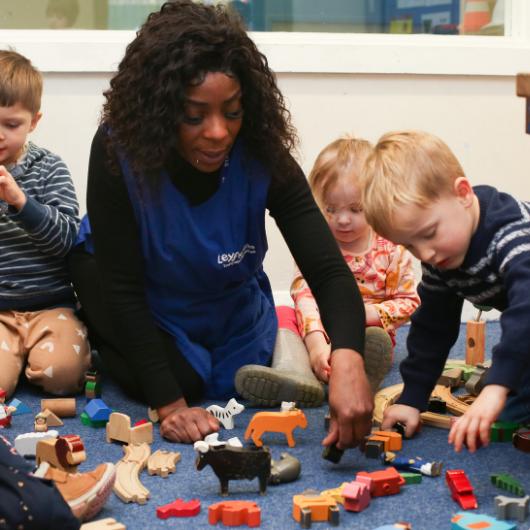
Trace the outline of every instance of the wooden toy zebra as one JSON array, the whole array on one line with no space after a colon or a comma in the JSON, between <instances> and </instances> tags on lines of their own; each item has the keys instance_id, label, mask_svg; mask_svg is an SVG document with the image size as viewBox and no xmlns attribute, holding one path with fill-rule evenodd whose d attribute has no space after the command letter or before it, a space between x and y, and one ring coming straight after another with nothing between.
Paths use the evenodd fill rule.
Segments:
<instances>
[{"instance_id":1,"label":"wooden toy zebra","mask_svg":"<svg viewBox=\"0 0 530 530\"><path fill-rule=\"evenodd\" d=\"M238 403L235 398L231 398L228 402L224 408L217 405L211 405L205 409L209 412L221 422L224 428L229 430L234 428L234 423L233 416L234 416L242 412L245 408L243 405Z\"/></svg>"}]
</instances>

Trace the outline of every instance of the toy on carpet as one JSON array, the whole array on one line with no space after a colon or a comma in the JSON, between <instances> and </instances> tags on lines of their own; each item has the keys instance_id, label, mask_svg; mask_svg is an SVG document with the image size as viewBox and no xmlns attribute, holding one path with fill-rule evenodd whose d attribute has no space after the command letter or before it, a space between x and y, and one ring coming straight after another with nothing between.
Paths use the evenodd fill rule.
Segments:
<instances>
[{"instance_id":1,"label":"toy on carpet","mask_svg":"<svg viewBox=\"0 0 530 530\"><path fill-rule=\"evenodd\" d=\"M462 509L474 509L478 507L477 500L473 492L473 488L468 478L463 470L446 470L446 482L451 493L452 498L460 505Z\"/></svg>"},{"instance_id":2,"label":"toy on carpet","mask_svg":"<svg viewBox=\"0 0 530 530\"><path fill-rule=\"evenodd\" d=\"M239 414L244 411L245 407L241 404L237 402L236 398L231 398L228 402L225 407L221 407L217 405L212 405L206 408L206 410L219 420L225 429L230 430L234 428L234 416Z\"/></svg>"},{"instance_id":3,"label":"toy on carpet","mask_svg":"<svg viewBox=\"0 0 530 530\"><path fill-rule=\"evenodd\" d=\"M180 452L170 452L166 450L161 450L159 449L149 456L147 464L148 474L151 475L158 475L164 478L168 477L170 473L174 473L176 469L176 464L180 461L181 457Z\"/></svg>"},{"instance_id":4,"label":"toy on carpet","mask_svg":"<svg viewBox=\"0 0 530 530\"><path fill-rule=\"evenodd\" d=\"M50 430L46 432L32 432L18 435L15 439L14 444L16 450L21 456L35 458L36 456L38 442L43 440L55 438L60 434L55 430Z\"/></svg>"},{"instance_id":5,"label":"toy on carpet","mask_svg":"<svg viewBox=\"0 0 530 530\"><path fill-rule=\"evenodd\" d=\"M153 441L153 424L150 422L139 423L132 427L130 417L125 414L114 412L110 415L107 425L106 423L106 438L107 442L116 441L123 442L127 444L140 444L144 443L151 444Z\"/></svg>"},{"instance_id":6,"label":"toy on carpet","mask_svg":"<svg viewBox=\"0 0 530 530\"><path fill-rule=\"evenodd\" d=\"M258 527L261 523L261 510L257 503L252 501L247 501L236 500L232 501L224 501L209 506L208 511L208 522L212 525L217 524L219 521L226 526L239 526L246 525L249 527Z\"/></svg>"},{"instance_id":7,"label":"toy on carpet","mask_svg":"<svg viewBox=\"0 0 530 530\"><path fill-rule=\"evenodd\" d=\"M64 423L58 416L48 409L42 410L39 414L45 417L47 426L50 427L64 426Z\"/></svg>"},{"instance_id":8,"label":"toy on carpet","mask_svg":"<svg viewBox=\"0 0 530 530\"><path fill-rule=\"evenodd\" d=\"M46 439L38 441L36 448L36 461L38 466L43 462L47 462L53 467L71 473L77 472L77 468L80 463L84 462L87 458L84 445L81 439L78 435L63 435L56 438Z\"/></svg>"},{"instance_id":9,"label":"toy on carpet","mask_svg":"<svg viewBox=\"0 0 530 530\"><path fill-rule=\"evenodd\" d=\"M85 374L85 383L84 388L87 401L97 398L101 398L101 385L100 376L97 371L87 371Z\"/></svg>"},{"instance_id":10,"label":"toy on carpet","mask_svg":"<svg viewBox=\"0 0 530 530\"><path fill-rule=\"evenodd\" d=\"M510 475L506 473L501 473L497 474L491 474L490 477L491 483L499 488L507 491L516 495L522 496L526 494L525 493L523 488L519 481Z\"/></svg>"},{"instance_id":11,"label":"toy on carpet","mask_svg":"<svg viewBox=\"0 0 530 530\"><path fill-rule=\"evenodd\" d=\"M357 474L355 481L365 482L369 485L371 496L374 497L391 495L399 493L402 485L405 484L405 481L394 467L385 468L387 469L371 472L366 472L362 471Z\"/></svg>"},{"instance_id":12,"label":"toy on carpet","mask_svg":"<svg viewBox=\"0 0 530 530\"><path fill-rule=\"evenodd\" d=\"M381 526L373 530L412 530L412 526L410 523L404 522L397 522L397 523Z\"/></svg>"},{"instance_id":13,"label":"toy on carpet","mask_svg":"<svg viewBox=\"0 0 530 530\"><path fill-rule=\"evenodd\" d=\"M197 443L193 445L197 452L196 466L197 470L201 470L209 464L220 481L221 495L225 496L228 495L229 481L245 479L251 480L257 477L259 480L259 488L261 495L266 493L267 485L271 472L271 455L268 447L259 447L243 448L226 445L220 446L209 446Z\"/></svg>"},{"instance_id":14,"label":"toy on carpet","mask_svg":"<svg viewBox=\"0 0 530 530\"><path fill-rule=\"evenodd\" d=\"M206 436L202 441L195 442L194 449L196 449L195 444L201 445L201 442L205 443L209 446L214 446L229 445L235 447L244 447L238 437L232 437L225 441L219 439L219 433L215 432Z\"/></svg>"},{"instance_id":15,"label":"toy on carpet","mask_svg":"<svg viewBox=\"0 0 530 530\"><path fill-rule=\"evenodd\" d=\"M291 455L286 452L282 452L279 460L271 459L271 473L269 479L269 484L274 485L291 482L299 478L301 471L301 465L299 459Z\"/></svg>"},{"instance_id":16,"label":"toy on carpet","mask_svg":"<svg viewBox=\"0 0 530 530\"><path fill-rule=\"evenodd\" d=\"M418 457L414 458L400 457L391 452L386 452L384 455L384 463L390 463L397 469L433 477L441 474L443 463L439 461L432 461L426 462Z\"/></svg>"},{"instance_id":17,"label":"toy on carpet","mask_svg":"<svg viewBox=\"0 0 530 530\"><path fill-rule=\"evenodd\" d=\"M336 501L331 497L320 495L313 495L302 494L293 496L293 509L292 514L294 519L299 522L302 528L311 528L312 522L328 522L330 526L338 526L340 514Z\"/></svg>"},{"instance_id":18,"label":"toy on carpet","mask_svg":"<svg viewBox=\"0 0 530 530\"><path fill-rule=\"evenodd\" d=\"M126 530L126 526L118 522L113 518L106 518L99 520L95 521L81 525L80 530Z\"/></svg>"},{"instance_id":19,"label":"toy on carpet","mask_svg":"<svg viewBox=\"0 0 530 530\"><path fill-rule=\"evenodd\" d=\"M151 452L150 446L146 443L130 445L124 446L124 456L116 465L116 480L114 486L114 492L124 503L134 502L141 504L145 504L150 495L149 490L142 485L139 479L139 474L145 467Z\"/></svg>"},{"instance_id":20,"label":"toy on carpet","mask_svg":"<svg viewBox=\"0 0 530 530\"><path fill-rule=\"evenodd\" d=\"M491 307L474 305L479 310L475 320L468 321L466 324L466 352L465 356L466 364L471 365L478 365L484 363L485 347L485 321L481 319L482 312L491 310Z\"/></svg>"},{"instance_id":21,"label":"toy on carpet","mask_svg":"<svg viewBox=\"0 0 530 530\"><path fill-rule=\"evenodd\" d=\"M483 530L516 530L516 524L508 523L504 521L500 521L494 518L484 514L467 513L463 512L459 512L451 518L451 530L474 530L478 529Z\"/></svg>"},{"instance_id":22,"label":"toy on carpet","mask_svg":"<svg viewBox=\"0 0 530 530\"><path fill-rule=\"evenodd\" d=\"M281 412L259 412L255 414L249 423L244 436L246 441L250 437L256 446L261 447L263 444L261 437L265 432L280 432L285 434L289 448L296 445L293 435L293 430L298 427L305 429L307 426L307 419L303 411L299 409L295 409Z\"/></svg>"},{"instance_id":23,"label":"toy on carpet","mask_svg":"<svg viewBox=\"0 0 530 530\"><path fill-rule=\"evenodd\" d=\"M499 495L494 498L496 511L496 515L498 519L515 519L521 522L525 521L528 515L528 511L530 496L526 496L522 498L516 498Z\"/></svg>"},{"instance_id":24,"label":"toy on carpet","mask_svg":"<svg viewBox=\"0 0 530 530\"><path fill-rule=\"evenodd\" d=\"M161 519L166 519L170 517L194 517L200 513L201 504L199 499L193 499L189 501L185 501L179 497L173 502L156 508L156 516Z\"/></svg>"},{"instance_id":25,"label":"toy on carpet","mask_svg":"<svg viewBox=\"0 0 530 530\"><path fill-rule=\"evenodd\" d=\"M105 427L109 419L112 411L101 398L94 398L89 401L85 407L83 412L81 415L81 420L84 425L95 427Z\"/></svg>"},{"instance_id":26,"label":"toy on carpet","mask_svg":"<svg viewBox=\"0 0 530 530\"><path fill-rule=\"evenodd\" d=\"M342 495L344 499L344 508L348 511L359 512L365 509L369 506L371 498L370 487L366 482L353 481L346 484L342 489Z\"/></svg>"},{"instance_id":27,"label":"toy on carpet","mask_svg":"<svg viewBox=\"0 0 530 530\"><path fill-rule=\"evenodd\" d=\"M40 412L35 415L34 422L34 431L37 432L45 432L48 430L47 417L42 413Z\"/></svg>"},{"instance_id":28,"label":"toy on carpet","mask_svg":"<svg viewBox=\"0 0 530 530\"><path fill-rule=\"evenodd\" d=\"M21 415L25 414L32 413L31 409L25 404L18 399L16 398L15 398L11 400L11 402L7 405L15 409L12 413L12 416Z\"/></svg>"},{"instance_id":29,"label":"toy on carpet","mask_svg":"<svg viewBox=\"0 0 530 530\"><path fill-rule=\"evenodd\" d=\"M0 428L2 428L11 426L12 415L16 410L14 406L5 405L5 401L7 394L1 387L0 390Z\"/></svg>"},{"instance_id":30,"label":"toy on carpet","mask_svg":"<svg viewBox=\"0 0 530 530\"><path fill-rule=\"evenodd\" d=\"M344 481L341 485L335 488L325 490L320 493L320 495L331 497L339 504L344 505L344 498L342 494L343 490L343 488L349 483Z\"/></svg>"},{"instance_id":31,"label":"toy on carpet","mask_svg":"<svg viewBox=\"0 0 530 530\"><path fill-rule=\"evenodd\" d=\"M530 430L527 428L520 428L513 434L512 441L514 447L521 451L528 453L530 452Z\"/></svg>"},{"instance_id":32,"label":"toy on carpet","mask_svg":"<svg viewBox=\"0 0 530 530\"><path fill-rule=\"evenodd\" d=\"M51 398L49 399L41 399L41 411L48 409L52 412L57 416L61 418L68 417L76 417L76 402L75 398Z\"/></svg>"},{"instance_id":33,"label":"toy on carpet","mask_svg":"<svg viewBox=\"0 0 530 530\"><path fill-rule=\"evenodd\" d=\"M515 433L520 426L520 424L512 422L497 421L492 424L490 431L490 441L495 442L508 442L512 441Z\"/></svg>"}]
</instances>

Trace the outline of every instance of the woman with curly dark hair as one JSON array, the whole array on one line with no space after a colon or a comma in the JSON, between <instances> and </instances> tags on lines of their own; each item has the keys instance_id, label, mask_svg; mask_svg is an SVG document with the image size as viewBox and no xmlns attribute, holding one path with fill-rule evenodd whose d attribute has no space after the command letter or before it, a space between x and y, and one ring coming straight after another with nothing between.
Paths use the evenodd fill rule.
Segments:
<instances>
[{"instance_id":1,"label":"woman with curly dark hair","mask_svg":"<svg viewBox=\"0 0 530 530\"><path fill-rule=\"evenodd\" d=\"M274 405L285 399L307 406L321 404L324 392L310 370L307 353L293 360L287 372L270 367L278 326L270 285L262 266L266 251L265 210L270 212L313 291L332 342L332 371L329 394L333 426L324 442L342 447L357 445L369 430L373 402L361 355L364 347L364 309L360 293L310 192L304 174L290 154L296 140L285 103L266 60L247 35L236 15L223 7L202 5L186 0L166 2L159 11L150 15L127 50L107 93L101 125L94 138L90 158L87 201L91 227L84 220L80 246L71 258L72 276L92 337L108 370L123 388L159 411L162 435L171 440L191 443L220 428L217 419L199 407L187 405L202 398L227 398L237 391L258 405Z\"/></svg>"}]
</instances>

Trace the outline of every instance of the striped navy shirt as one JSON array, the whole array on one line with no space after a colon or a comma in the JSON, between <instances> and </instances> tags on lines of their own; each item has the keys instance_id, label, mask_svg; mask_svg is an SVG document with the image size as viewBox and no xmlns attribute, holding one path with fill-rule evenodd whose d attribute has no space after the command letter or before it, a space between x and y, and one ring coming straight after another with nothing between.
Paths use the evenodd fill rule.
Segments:
<instances>
[{"instance_id":1,"label":"striped navy shirt","mask_svg":"<svg viewBox=\"0 0 530 530\"><path fill-rule=\"evenodd\" d=\"M399 402L425 411L432 390L441 373L448 354L459 334L462 307L464 299L477 304L491 306L502 312L500 321L502 333L500 342L492 348L492 366L488 373L487 384L498 384L517 391L522 376L530 367L530 203L520 201L489 186L475 186L474 190L480 202L480 218L462 265L455 270L440 270L426 264L422 264L423 275L418 290L421 300L421 305L411 318L411 326L407 342L408 356L402 363L400 368L405 387Z\"/></svg>"},{"instance_id":2,"label":"striped navy shirt","mask_svg":"<svg viewBox=\"0 0 530 530\"><path fill-rule=\"evenodd\" d=\"M70 173L64 162L56 155L30 142L24 158L16 165L7 168L27 197L26 205L19 212L0 200L0 310L36 310L60 306L72 306L74 302L73 290L67 274L65 258L75 241L79 223L79 209Z\"/></svg>"}]
</instances>

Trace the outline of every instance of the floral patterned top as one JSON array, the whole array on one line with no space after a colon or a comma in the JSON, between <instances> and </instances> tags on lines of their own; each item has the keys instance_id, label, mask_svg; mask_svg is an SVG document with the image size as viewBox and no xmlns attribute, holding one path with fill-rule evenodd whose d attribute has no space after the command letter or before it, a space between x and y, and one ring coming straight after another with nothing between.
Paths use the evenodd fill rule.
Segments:
<instances>
[{"instance_id":1,"label":"floral patterned top","mask_svg":"<svg viewBox=\"0 0 530 530\"><path fill-rule=\"evenodd\" d=\"M342 251L345 259L355 277L365 304L374 304L380 316L382 325L395 343L395 330L401 325L408 321L411 315L419 305L420 300L416 290L416 283L413 270L412 255L403 247L374 234L370 248L362 255L356 255ZM322 324L317 304L308 285L297 267L290 292L294 302L299 331L304 338L311 331L322 331L329 343L329 339Z\"/></svg>"}]
</instances>

